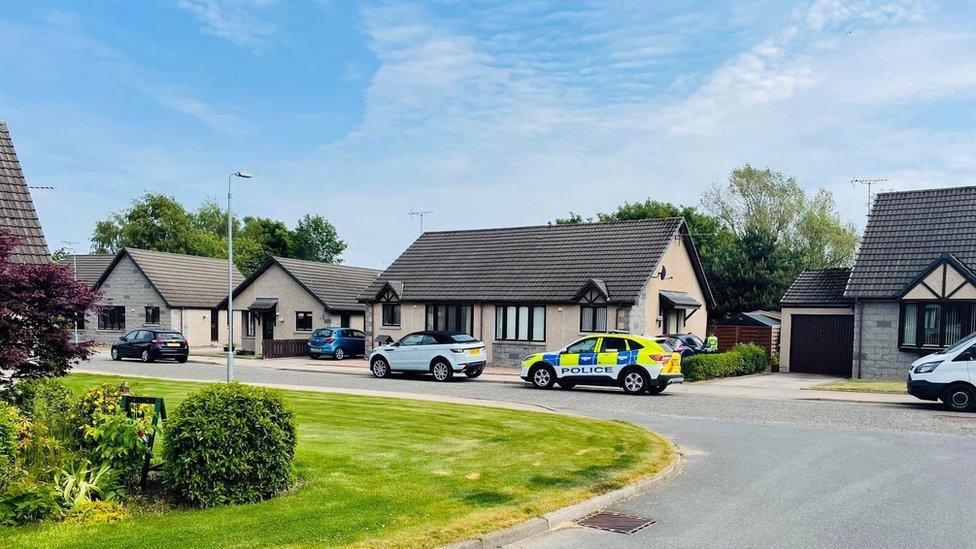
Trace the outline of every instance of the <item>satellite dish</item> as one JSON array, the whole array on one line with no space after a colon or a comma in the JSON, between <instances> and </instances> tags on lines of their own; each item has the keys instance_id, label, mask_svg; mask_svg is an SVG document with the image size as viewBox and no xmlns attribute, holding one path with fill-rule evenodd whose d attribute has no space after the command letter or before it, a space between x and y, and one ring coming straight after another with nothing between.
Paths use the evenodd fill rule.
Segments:
<instances>
[{"instance_id":1,"label":"satellite dish","mask_svg":"<svg viewBox=\"0 0 976 549\"><path fill-rule=\"evenodd\" d=\"M659 274L659 278L664 281L667 277L666 267L662 266L661 270Z\"/></svg>"}]
</instances>

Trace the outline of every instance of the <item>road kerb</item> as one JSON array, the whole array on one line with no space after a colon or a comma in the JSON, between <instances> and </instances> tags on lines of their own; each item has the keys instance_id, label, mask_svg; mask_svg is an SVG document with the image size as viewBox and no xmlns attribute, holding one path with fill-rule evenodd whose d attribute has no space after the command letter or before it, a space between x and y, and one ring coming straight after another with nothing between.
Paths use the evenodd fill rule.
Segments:
<instances>
[{"instance_id":1,"label":"road kerb","mask_svg":"<svg viewBox=\"0 0 976 549\"><path fill-rule=\"evenodd\" d=\"M651 478L549 513L511 527L484 535L476 539L470 539L443 546L442 549L482 549L502 547L540 534L560 528L598 511L632 498L649 492L678 475L681 468L681 455L677 448L671 444L673 458L669 464Z\"/></svg>"}]
</instances>

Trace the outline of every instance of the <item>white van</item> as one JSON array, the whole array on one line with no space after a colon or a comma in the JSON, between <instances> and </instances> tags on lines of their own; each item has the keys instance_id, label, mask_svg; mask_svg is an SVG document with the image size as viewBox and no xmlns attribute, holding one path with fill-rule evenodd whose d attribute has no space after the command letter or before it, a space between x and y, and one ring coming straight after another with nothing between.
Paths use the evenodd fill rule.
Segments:
<instances>
[{"instance_id":1,"label":"white van","mask_svg":"<svg viewBox=\"0 0 976 549\"><path fill-rule=\"evenodd\" d=\"M946 408L953 411L976 411L976 332L941 352L922 357L911 364L907 385L908 393L923 400L941 400Z\"/></svg>"}]
</instances>

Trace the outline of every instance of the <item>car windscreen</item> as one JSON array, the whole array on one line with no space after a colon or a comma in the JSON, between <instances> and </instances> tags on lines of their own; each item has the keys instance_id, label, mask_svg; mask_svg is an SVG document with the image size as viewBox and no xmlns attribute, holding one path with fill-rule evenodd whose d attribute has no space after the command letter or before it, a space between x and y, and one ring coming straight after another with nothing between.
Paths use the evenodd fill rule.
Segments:
<instances>
[{"instance_id":1,"label":"car windscreen","mask_svg":"<svg viewBox=\"0 0 976 549\"><path fill-rule=\"evenodd\" d=\"M950 347L946 349L943 353L947 355L966 348L976 342L976 331L968 336L960 340Z\"/></svg>"},{"instance_id":2,"label":"car windscreen","mask_svg":"<svg viewBox=\"0 0 976 549\"><path fill-rule=\"evenodd\" d=\"M478 341L471 336L467 334L453 334L449 336L454 342L461 343L468 343Z\"/></svg>"},{"instance_id":3,"label":"car windscreen","mask_svg":"<svg viewBox=\"0 0 976 549\"><path fill-rule=\"evenodd\" d=\"M320 329L313 332L312 337L331 337L333 334L333 330L329 329Z\"/></svg>"},{"instance_id":4,"label":"car windscreen","mask_svg":"<svg viewBox=\"0 0 976 549\"><path fill-rule=\"evenodd\" d=\"M184 339L181 333L175 332L156 332L156 339L167 340L175 340L180 341Z\"/></svg>"}]
</instances>

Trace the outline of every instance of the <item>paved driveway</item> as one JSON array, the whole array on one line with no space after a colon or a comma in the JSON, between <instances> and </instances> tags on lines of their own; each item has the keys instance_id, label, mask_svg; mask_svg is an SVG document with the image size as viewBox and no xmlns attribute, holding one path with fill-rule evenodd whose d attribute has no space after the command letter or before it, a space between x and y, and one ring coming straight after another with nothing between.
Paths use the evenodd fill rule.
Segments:
<instances>
[{"instance_id":1,"label":"paved driveway","mask_svg":"<svg viewBox=\"0 0 976 549\"><path fill-rule=\"evenodd\" d=\"M424 379L399 378L376 380L363 373L344 374L273 368L238 360L237 371L241 381L313 388L321 387L502 400L584 415L630 421L661 433L675 442L686 456L682 474L654 492L617 506L614 510L655 518L657 523L631 537L571 526L519 544L528 547L632 547L656 545L668 547L866 547L976 546L976 531L969 522L976 513L976 415L949 415L933 405L919 402L870 404L861 403L757 399L676 392L658 396L630 397L617 390L536 391L523 385L489 379L465 380L442 384ZM222 380L223 367L216 364L167 364L114 363L99 357L84 368L104 372L206 380Z\"/></svg>"}]
</instances>

